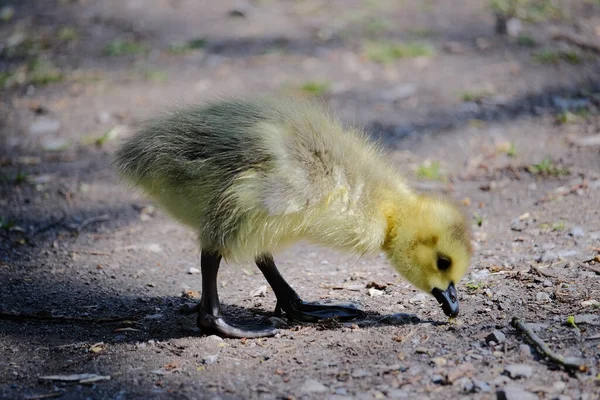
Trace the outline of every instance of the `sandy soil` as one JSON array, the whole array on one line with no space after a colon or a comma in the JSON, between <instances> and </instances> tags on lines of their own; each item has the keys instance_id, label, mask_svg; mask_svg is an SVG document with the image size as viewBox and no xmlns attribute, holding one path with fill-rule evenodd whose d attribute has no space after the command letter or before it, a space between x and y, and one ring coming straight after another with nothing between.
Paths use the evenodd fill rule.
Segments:
<instances>
[{"instance_id":1,"label":"sandy soil","mask_svg":"<svg viewBox=\"0 0 600 400\"><path fill-rule=\"evenodd\" d=\"M573 0L562 19L525 24L520 39L494 35L494 16L485 1L219 1L163 0L31 1L0 1L0 10L15 11L0 22L0 73L11 77L0 93L0 398L129 399L353 398L600 399L600 155L596 137L600 132L600 58L551 39L551 29L574 29L597 42L593 28L600 26L600 4ZM118 182L109 162L118 142L143 118L177 104L200 101L220 93L293 91L310 82L325 83L321 99L348 125L360 125L386 146L393 160L420 190L445 191L466 204L472 217L476 251L470 273L459 286L462 315L450 324L432 297L417 292L396 275L382 256L357 257L302 243L276 256L279 267L298 292L308 300L331 298L358 301L368 313L367 318L348 323L285 324L275 339L238 340L204 336L195 326L195 318L177 313L180 306L199 296L199 257L193 234L175 223L149 201ZM275 297L254 265L233 265L221 269L220 292L228 314L241 318L272 315ZM368 41L427 42L434 54L380 64L370 59L363 45ZM582 358L586 370L576 373L557 366L527 344L524 335L510 326L513 315L522 319L558 354ZM47 380L46 375L94 374L88 382ZM57 83L43 84L55 69L63 74ZM32 59L45 64L45 71L33 66ZM180 45L199 38L196 48ZM417 179L418 171L432 179Z\"/></svg>"}]
</instances>

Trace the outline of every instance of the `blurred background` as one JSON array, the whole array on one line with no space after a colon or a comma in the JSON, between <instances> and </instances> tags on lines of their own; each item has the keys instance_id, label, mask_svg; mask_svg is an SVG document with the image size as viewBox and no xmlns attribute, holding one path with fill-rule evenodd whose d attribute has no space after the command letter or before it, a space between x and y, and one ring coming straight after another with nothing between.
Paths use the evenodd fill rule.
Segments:
<instances>
[{"instance_id":1,"label":"blurred background","mask_svg":"<svg viewBox=\"0 0 600 400\"><path fill-rule=\"evenodd\" d=\"M71 398L125 398L178 394L189 399L200 393L233 393L235 397L281 397L304 392L320 397L325 392L354 395L417 398L443 390L446 398L502 387L502 363L531 361L513 337L498 349L470 343L486 337L494 326L507 328L508 312L551 325L575 313L597 313L600 222L600 0L0 0L0 398L53 393ZM466 207L472 223L476 250L472 270L460 289L465 325L391 326L287 330L282 339L245 346L199 339L192 317L177 316L179 303L199 297L198 255L194 236L118 181L111 167L111 155L121 139L132 133L141 120L173 106L239 94L270 93L306 96L327 106L345 125L361 127L385 146L395 163L419 190L449 193ZM295 287L310 297L359 299L369 311L417 313L424 320L443 320L434 299L414 292L378 257L351 260L331 251L301 245L285 252L277 262ZM537 365L527 390L543 387L548 397L564 393L576 399L597 390L597 341L584 341L561 323L549 336L571 355L587 356L596 372L580 379ZM272 311L274 300L253 265L223 270L221 295L237 314ZM100 318L135 314L146 316L134 325L104 325L31 323L32 315ZM113 379L98 386L54 386L36 381L39 375L62 372L112 374ZM453 363L471 363L478 380L459 383L435 378L456 367ZM370 374L372 365L400 363L406 374ZM209 368L201 356L218 354L221 360ZM429 362L429 355L448 358L447 362ZM542 275L528 265L548 267ZM340 378L330 365L347 372ZM299 361L290 366L289 353ZM22 318L28 324L6 320Z\"/></svg>"}]
</instances>

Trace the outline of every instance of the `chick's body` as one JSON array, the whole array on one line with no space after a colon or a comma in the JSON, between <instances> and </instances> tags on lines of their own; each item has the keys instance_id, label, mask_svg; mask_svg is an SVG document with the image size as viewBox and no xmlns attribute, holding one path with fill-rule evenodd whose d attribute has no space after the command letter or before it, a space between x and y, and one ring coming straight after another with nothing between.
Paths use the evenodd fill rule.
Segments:
<instances>
[{"instance_id":1,"label":"chick's body","mask_svg":"<svg viewBox=\"0 0 600 400\"><path fill-rule=\"evenodd\" d=\"M380 250L385 239L387 223L382 204L384 198L393 196L399 203L412 201L415 197L361 133L344 131L340 125L311 104L298 101L276 101L272 100L244 101L240 100L184 109L150 123L121 149L117 156L118 164L124 174L140 186L178 219L198 231L202 249L217 249L225 258L248 262L264 252L272 252L282 245L304 238L333 247L353 250L360 253Z\"/></svg>"},{"instance_id":2,"label":"chick's body","mask_svg":"<svg viewBox=\"0 0 600 400\"><path fill-rule=\"evenodd\" d=\"M121 147L117 154L116 165L122 174L145 191L179 220L197 230L202 251L203 295L199 309L198 325L226 336L243 337L273 334L272 329L256 332L240 329L221 319L216 285L217 273L221 257L239 261L255 261L273 288L278 300L278 308L297 319L314 320L326 316L354 317L362 314L353 308L304 303L278 272L271 255L278 248L303 238L331 247L359 253L384 251L398 272L418 288L435 295L447 315L458 315L458 303L454 283L459 281L467 270L471 251L468 225L462 213L447 200L415 194L361 132L344 130L341 125L312 104L297 100L257 99L225 101L180 110L151 121Z\"/></svg>"}]
</instances>

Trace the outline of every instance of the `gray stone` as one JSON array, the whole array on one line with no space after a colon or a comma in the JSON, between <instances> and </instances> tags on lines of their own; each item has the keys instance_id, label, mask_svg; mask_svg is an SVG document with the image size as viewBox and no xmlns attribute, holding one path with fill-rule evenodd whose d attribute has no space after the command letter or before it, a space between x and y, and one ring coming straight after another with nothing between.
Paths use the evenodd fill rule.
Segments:
<instances>
[{"instance_id":1,"label":"gray stone","mask_svg":"<svg viewBox=\"0 0 600 400\"><path fill-rule=\"evenodd\" d=\"M574 316L574 320L575 324L585 324L596 325L600 325L600 315L590 314L579 314Z\"/></svg>"},{"instance_id":2,"label":"gray stone","mask_svg":"<svg viewBox=\"0 0 600 400\"><path fill-rule=\"evenodd\" d=\"M199 274L201 271L198 269L194 267L190 267L188 270L188 274L194 275L195 274Z\"/></svg>"},{"instance_id":3,"label":"gray stone","mask_svg":"<svg viewBox=\"0 0 600 400\"><path fill-rule=\"evenodd\" d=\"M505 370L512 379L525 378L530 378L533 373L533 369L530 365L524 364L512 364L505 367Z\"/></svg>"},{"instance_id":4,"label":"gray stone","mask_svg":"<svg viewBox=\"0 0 600 400\"><path fill-rule=\"evenodd\" d=\"M546 287L552 287L553 285L552 281L548 280L544 280L543 282L543 286Z\"/></svg>"},{"instance_id":5,"label":"gray stone","mask_svg":"<svg viewBox=\"0 0 600 400\"><path fill-rule=\"evenodd\" d=\"M344 387L340 387L335 390L335 394L342 396L344 396L348 393L346 388Z\"/></svg>"},{"instance_id":6,"label":"gray stone","mask_svg":"<svg viewBox=\"0 0 600 400\"><path fill-rule=\"evenodd\" d=\"M445 380L443 376L438 374L435 374L431 376L431 378L432 382L436 384L442 384L446 381Z\"/></svg>"},{"instance_id":7,"label":"gray stone","mask_svg":"<svg viewBox=\"0 0 600 400\"><path fill-rule=\"evenodd\" d=\"M467 377L462 377L453 382L453 385L455 385L459 387L465 392L472 392L474 389L474 385L471 379Z\"/></svg>"},{"instance_id":8,"label":"gray stone","mask_svg":"<svg viewBox=\"0 0 600 400\"><path fill-rule=\"evenodd\" d=\"M484 392L486 393L491 391L491 387L489 383L485 382L485 381L474 378L472 380L475 390L478 391Z\"/></svg>"},{"instance_id":9,"label":"gray stone","mask_svg":"<svg viewBox=\"0 0 600 400\"><path fill-rule=\"evenodd\" d=\"M31 123L28 130L30 135L37 136L48 134L52 134L56 133L60 130L61 126L61 122L56 119L48 117L38 117L35 121Z\"/></svg>"},{"instance_id":10,"label":"gray stone","mask_svg":"<svg viewBox=\"0 0 600 400\"><path fill-rule=\"evenodd\" d=\"M508 385L505 387L497 391L497 400L538 400L538 396L534 394L523 389L522 387L514 385Z\"/></svg>"},{"instance_id":11,"label":"gray stone","mask_svg":"<svg viewBox=\"0 0 600 400\"><path fill-rule=\"evenodd\" d=\"M381 97L383 100L393 102L409 98L416 94L417 90L416 85L412 84L405 84L403 85L399 85L387 90L383 91Z\"/></svg>"},{"instance_id":12,"label":"gray stone","mask_svg":"<svg viewBox=\"0 0 600 400\"><path fill-rule=\"evenodd\" d=\"M576 256L580 253L579 252L574 250L565 250L557 253L558 258L565 260Z\"/></svg>"},{"instance_id":13,"label":"gray stone","mask_svg":"<svg viewBox=\"0 0 600 400\"><path fill-rule=\"evenodd\" d=\"M43 149L47 151L58 151L66 149L71 145L67 138L49 137L42 139L41 144Z\"/></svg>"},{"instance_id":14,"label":"gray stone","mask_svg":"<svg viewBox=\"0 0 600 400\"><path fill-rule=\"evenodd\" d=\"M536 301L540 303L546 303L551 301L549 294L544 292L538 292L536 295Z\"/></svg>"},{"instance_id":15,"label":"gray stone","mask_svg":"<svg viewBox=\"0 0 600 400\"><path fill-rule=\"evenodd\" d=\"M223 342L224 340L220 337L216 335L211 335L206 338L208 341L219 342Z\"/></svg>"},{"instance_id":16,"label":"gray stone","mask_svg":"<svg viewBox=\"0 0 600 400\"><path fill-rule=\"evenodd\" d=\"M488 344L493 341L497 344L502 343L506 341L506 337L502 331L498 330L494 330L485 339Z\"/></svg>"},{"instance_id":17,"label":"gray stone","mask_svg":"<svg viewBox=\"0 0 600 400\"><path fill-rule=\"evenodd\" d=\"M387 392L387 397L391 399L406 399L410 398L409 393L401 389L392 389Z\"/></svg>"},{"instance_id":18,"label":"gray stone","mask_svg":"<svg viewBox=\"0 0 600 400\"><path fill-rule=\"evenodd\" d=\"M328 388L316 380L310 379L309 380L305 381L301 388L301 392L304 393L308 394L313 393L324 393L328 391Z\"/></svg>"},{"instance_id":19,"label":"gray stone","mask_svg":"<svg viewBox=\"0 0 600 400\"><path fill-rule=\"evenodd\" d=\"M352 377L355 378L361 378L366 377L371 375L369 372L363 369L357 369L352 372Z\"/></svg>"},{"instance_id":20,"label":"gray stone","mask_svg":"<svg viewBox=\"0 0 600 400\"><path fill-rule=\"evenodd\" d=\"M217 361L218 357L218 355L216 354L214 355L208 355L203 357L202 359L202 363L206 365L210 365L215 363Z\"/></svg>"},{"instance_id":21,"label":"gray stone","mask_svg":"<svg viewBox=\"0 0 600 400\"><path fill-rule=\"evenodd\" d=\"M531 348L529 345L525 344L520 344L519 347L519 352L520 350L521 354L526 355L528 356L532 354Z\"/></svg>"},{"instance_id":22,"label":"gray stone","mask_svg":"<svg viewBox=\"0 0 600 400\"><path fill-rule=\"evenodd\" d=\"M536 257L535 261L542 263L550 263L558 260L558 256L555 252L549 251L544 251L540 256Z\"/></svg>"},{"instance_id":23,"label":"gray stone","mask_svg":"<svg viewBox=\"0 0 600 400\"><path fill-rule=\"evenodd\" d=\"M579 226L575 226L570 230L569 235L575 237L584 237L585 235L585 233L583 229Z\"/></svg>"},{"instance_id":24,"label":"gray stone","mask_svg":"<svg viewBox=\"0 0 600 400\"><path fill-rule=\"evenodd\" d=\"M523 25L522 21L518 18L513 17L509 19L506 23L506 31L508 35L509 36L515 38L519 36L522 30Z\"/></svg>"}]
</instances>

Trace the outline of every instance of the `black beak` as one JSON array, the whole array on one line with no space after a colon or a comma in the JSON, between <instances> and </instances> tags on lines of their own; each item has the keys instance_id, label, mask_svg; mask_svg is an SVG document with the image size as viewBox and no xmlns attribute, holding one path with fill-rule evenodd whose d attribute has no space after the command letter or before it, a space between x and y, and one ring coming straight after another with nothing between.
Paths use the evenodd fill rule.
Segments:
<instances>
[{"instance_id":1,"label":"black beak","mask_svg":"<svg viewBox=\"0 0 600 400\"><path fill-rule=\"evenodd\" d=\"M447 289L443 292L441 289L435 288L431 292L436 299L442 306L442 308L445 314L450 317L456 317L459 312L459 305L457 296L457 292L453 282L451 282Z\"/></svg>"}]
</instances>

